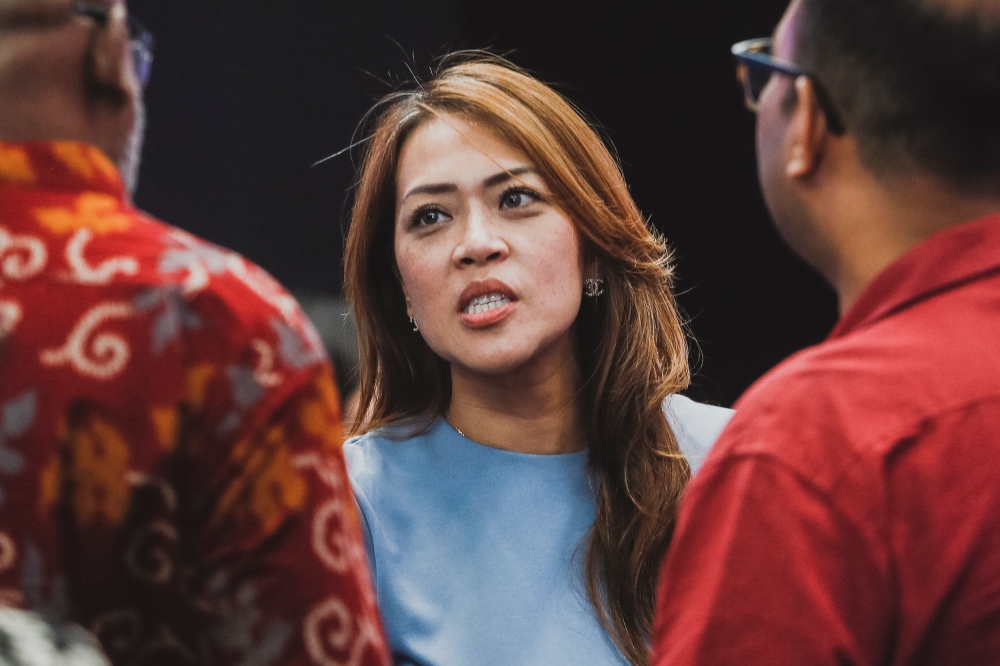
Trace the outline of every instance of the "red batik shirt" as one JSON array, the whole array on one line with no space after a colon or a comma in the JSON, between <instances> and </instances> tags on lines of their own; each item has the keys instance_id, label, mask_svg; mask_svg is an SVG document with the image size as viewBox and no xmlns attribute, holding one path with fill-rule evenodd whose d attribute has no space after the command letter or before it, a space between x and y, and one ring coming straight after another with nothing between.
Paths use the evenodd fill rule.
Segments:
<instances>
[{"instance_id":1,"label":"red batik shirt","mask_svg":"<svg viewBox=\"0 0 1000 666\"><path fill-rule=\"evenodd\" d=\"M115 664L381 665L388 661L342 456L340 403L329 366L315 333L292 298L262 270L238 256L148 217L129 205L115 167L96 149L76 143L0 144L0 601L81 623L97 635Z\"/></svg>"}]
</instances>

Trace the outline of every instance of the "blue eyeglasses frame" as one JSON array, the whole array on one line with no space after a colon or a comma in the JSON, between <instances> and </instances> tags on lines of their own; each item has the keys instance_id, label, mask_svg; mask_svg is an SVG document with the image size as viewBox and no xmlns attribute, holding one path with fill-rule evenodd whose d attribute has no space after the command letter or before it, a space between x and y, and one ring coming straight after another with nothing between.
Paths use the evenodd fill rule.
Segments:
<instances>
[{"instance_id":1,"label":"blue eyeglasses frame","mask_svg":"<svg viewBox=\"0 0 1000 666\"><path fill-rule=\"evenodd\" d=\"M737 61L737 77L743 88L745 104L750 111L756 113L759 107L760 95L775 72L796 78L803 76L808 77L813 84L818 103L826 118L828 127L834 135L843 135L847 130L829 96L816 77L804 71L794 64L775 57L771 53L773 46L773 38L758 38L740 42L732 46L731 52Z\"/></svg>"},{"instance_id":2,"label":"blue eyeglasses frame","mask_svg":"<svg viewBox=\"0 0 1000 666\"><path fill-rule=\"evenodd\" d=\"M148 85L150 79L154 57L155 41L153 36L138 19L130 14L128 18L129 37L137 80L143 89ZM107 5L79 0L73 3L73 10L75 14L87 17L93 20L103 28L108 24L111 14L112 8Z\"/></svg>"}]
</instances>

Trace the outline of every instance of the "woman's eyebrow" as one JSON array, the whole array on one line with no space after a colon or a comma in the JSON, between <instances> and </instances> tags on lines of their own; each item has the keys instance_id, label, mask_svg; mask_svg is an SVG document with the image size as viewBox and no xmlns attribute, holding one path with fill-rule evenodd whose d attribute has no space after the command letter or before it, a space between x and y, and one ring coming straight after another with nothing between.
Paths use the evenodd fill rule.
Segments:
<instances>
[{"instance_id":1,"label":"woman's eyebrow","mask_svg":"<svg viewBox=\"0 0 1000 666\"><path fill-rule=\"evenodd\" d=\"M519 176L529 173L537 173L537 170L529 166L525 166L503 171L486 179L483 183L485 189L495 187Z\"/></svg>"},{"instance_id":2,"label":"woman's eyebrow","mask_svg":"<svg viewBox=\"0 0 1000 666\"><path fill-rule=\"evenodd\" d=\"M433 195L454 192L458 190L457 184L429 184L415 187L406 193L403 197L401 201L404 201L413 195L424 194L428 194Z\"/></svg>"},{"instance_id":3,"label":"woman's eyebrow","mask_svg":"<svg viewBox=\"0 0 1000 666\"><path fill-rule=\"evenodd\" d=\"M492 188L504 183L517 177L529 173L537 173L536 169L530 166L523 166L503 171L489 177L483 181L483 185L484 189ZM401 202L415 195L424 194L435 195L455 192L458 190L458 186L452 183L439 183L437 184L428 184L415 187L406 193L401 200Z\"/></svg>"}]
</instances>

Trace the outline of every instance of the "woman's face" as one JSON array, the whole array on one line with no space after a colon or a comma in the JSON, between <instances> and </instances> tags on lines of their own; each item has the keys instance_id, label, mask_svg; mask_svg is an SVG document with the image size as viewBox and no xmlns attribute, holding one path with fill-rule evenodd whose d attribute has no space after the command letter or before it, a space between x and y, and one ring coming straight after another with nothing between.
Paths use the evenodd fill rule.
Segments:
<instances>
[{"instance_id":1,"label":"woman's face","mask_svg":"<svg viewBox=\"0 0 1000 666\"><path fill-rule=\"evenodd\" d=\"M407 305L429 347L448 362L478 373L494 375L510 372L567 342L581 303L584 267L576 229L566 214L552 203L550 191L525 154L482 125L452 114L422 123L402 146L397 174L395 252Z\"/></svg>"}]
</instances>

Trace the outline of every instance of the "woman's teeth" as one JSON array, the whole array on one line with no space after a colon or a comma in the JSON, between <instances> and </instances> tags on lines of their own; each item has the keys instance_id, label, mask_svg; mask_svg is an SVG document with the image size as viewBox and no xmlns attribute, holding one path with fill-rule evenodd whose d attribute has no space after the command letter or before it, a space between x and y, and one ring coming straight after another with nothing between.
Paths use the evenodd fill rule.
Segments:
<instances>
[{"instance_id":1,"label":"woman's teeth","mask_svg":"<svg viewBox=\"0 0 1000 666\"><path fill-rule=\"evenodd\" d=\"M476 298L465 308L464 313L471 315L490 311L510 304L510 300L507 297L500 294L491 294Z\"/></svg>"}]
</instances>

